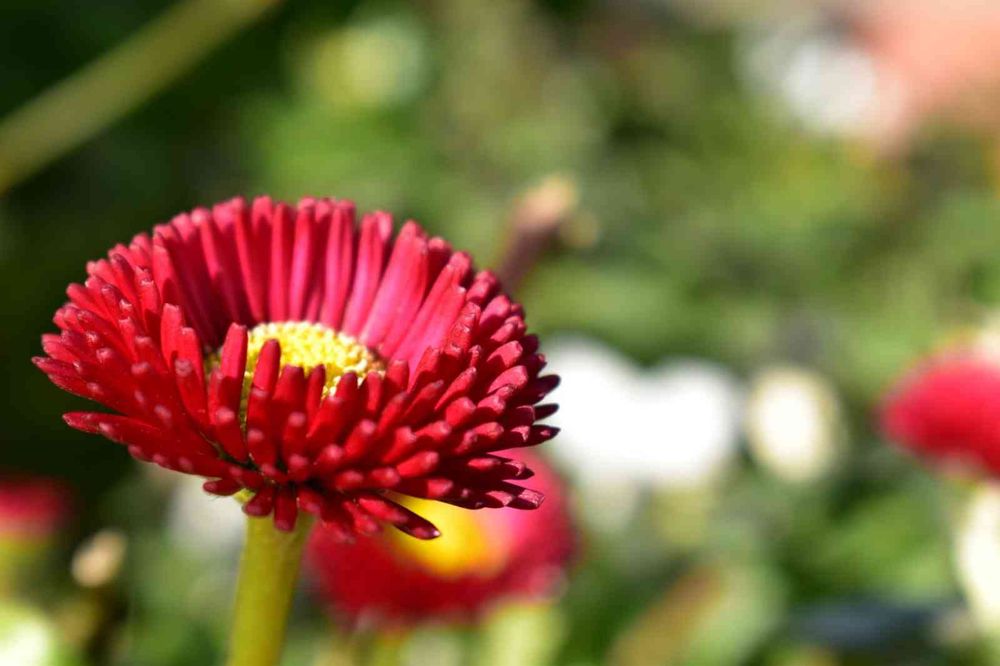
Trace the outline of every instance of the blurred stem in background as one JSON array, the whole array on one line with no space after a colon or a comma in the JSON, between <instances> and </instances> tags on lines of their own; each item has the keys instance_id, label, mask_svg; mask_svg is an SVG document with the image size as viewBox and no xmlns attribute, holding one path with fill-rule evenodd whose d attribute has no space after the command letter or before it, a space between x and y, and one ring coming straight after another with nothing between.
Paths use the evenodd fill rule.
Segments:
<instances>
[{"instance_id":1,"label":"blurred stem in background","mask_svg":"<svg viewBox=\"0 0 1000 666\"><path fill-rule=\"evenodd\" d=\"M514 293L521 282L538 260L559 229L575 213L579 199L579 191L574 181L564 176L554 174L523 194L515 203L507 222L507 236L504 248L495 264L497 274L509 291Z\"/></svg>"},{"instance_id":2,"label":"blurred stem in background","mask_svg":"<svg viewBox=\"0 0 1000 666\"><path fill-rule=\"evenodd\" d=\"M225 40L254 21L279 0L183 0L166 11L119 46L10 114L0 122L0 195L4 192L94 136L169 85Z\"/></svg>"},{"instance_id":3,"label":"blurred stem in background","mask_svg":"<svg viewBox=\"0 0 1000 666\"><path fill-rule=\"evenodd\" d=\"M284 641L287 619L298 578L304 545L313 523L311 516L301 515L293 531L287 532L278 530L270 518L247 517L246 539L241 559L233 623L230 635L230 650L228 666L275 666L279 661Z\"/></svg>"},{"instance_id":4,"label":"blurred stem in background","mask_svg":"<svg viewBox=\"0 0 1000 666\"><path fill-rule=\"evenodd\" d=\"M78 587L77 593L61 607L58 615L64 637L88 657L88 663L109 663L124 620L127 616L127 607L122 592L122 572L129 548L129 541L125 534L115 529L106 528L91 536L79 546L74 554L71 567L72 576Z\"/></svg>"}]
</instances>

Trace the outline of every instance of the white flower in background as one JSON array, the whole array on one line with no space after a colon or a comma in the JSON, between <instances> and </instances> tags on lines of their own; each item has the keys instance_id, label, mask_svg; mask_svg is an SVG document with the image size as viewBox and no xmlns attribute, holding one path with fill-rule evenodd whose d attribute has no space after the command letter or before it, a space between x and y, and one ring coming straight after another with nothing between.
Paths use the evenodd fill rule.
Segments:
<instances>
[{"instance_id":1,"label":"white flower in background","mask_svg":"<svg viewBox=\"0 0 1000 666\"><path fill-rule=\"evenodd\" d=\"M751 453L758 462L775 475L790 482L807 482L822 477L835 465L842 446L843 430L840 405L835 390L826 379L817 373L795 367L783 367L764 371L753 381L746 411L746 429Z\"/></svg>"},{"instance_id":2,"label":"white flower in background","mask_svg":"<svg viewBox=\"0 0 1000 666\"><path fill-rule=\"evenodd\" d=\"M552 369L563 379L553 398L561 407L552 421L563 429L550 450L580 475L585 482L623 485L637 481L661 488L694 488L711 482L728 466L737 451L742 391L738 380L724 368L708 362L688 360L669 362L647 372L616 351L597 342L580 339L556 341L545 349Z\"/></svg>"},{"instance_id":3,"label":"white flower in background","mask_svg":"<svg viewBox=\"0 0 1000 666\"><path fill-rule=\"evenodd\" d=\"M985 630L994 631L1000 629L1000 486L993 484L984 484L976 490L965 509L955 541L955 556L958 568L958 577L977 623Z\"/></svg>"},{"instance_id":4,"label":"white flower in background","mask_svg":"<svg viewBox=\"0 0 1000 666\"><path fill-rule=\"evenodd\" d=\"M23 666L56 666L60 664L70 663L60 648L56 631L47 618L34 609L9 602L5 602L0 605L0 664Z\"/></svg>"},{"instance_id":5,"label":"white flower in background","mask_svg":"<svg viewBox=\"0 0 1000 666\"><path fill-rule=\"evenodd\" d=\"M958 348L965 348L982 357L1000 363L1000 313L992 312L986 316L980 324L967 329L957 330L948 342Z\"/></svg>"},{"instance_id":6,"label":"white flower in background","mask_svg":"<svg viewBox=\"0 0 1000 666\"><path fill-rule=\"evenodd\" d=\"M207 494L202 488L204 480L198 477L183 475L174 486L168 507L167 524L168 535L177 546L193 555L210 559L235 557L242 545L245 527L245 517L237 501L229 497L218 497Z\"/></svg>"},{"instance_id":7,"label":"white flower in background","mask_svg":"<svg viewBox=\"0 0 1000 666\"><path fill-rule=\"evenodd\" d=\"M754 88L783 102L791 114L806 128L819 133L860 136L870 132L877 113L885 113L893 98L880 76L872 56L846 35L808 17L800 21L785 21L753 32L746 37L741 64Z\"/></svg>"},{"instance_id":8,"label":"white flower in background","mask_svg":"<svg viewBox=\"0 0 1000 666\"><path fill-rule=\"evenodd\" d=\"M900 148L929 118L944 117L963 125L993 129L1000 123L995 96L1000 86L1000 3L987 0L829 0L819 8L806 6L748 31L739 63L754 88L780 100L801 123L812 130L866 138L886 149Z\"/></svg>"}]
</instances>

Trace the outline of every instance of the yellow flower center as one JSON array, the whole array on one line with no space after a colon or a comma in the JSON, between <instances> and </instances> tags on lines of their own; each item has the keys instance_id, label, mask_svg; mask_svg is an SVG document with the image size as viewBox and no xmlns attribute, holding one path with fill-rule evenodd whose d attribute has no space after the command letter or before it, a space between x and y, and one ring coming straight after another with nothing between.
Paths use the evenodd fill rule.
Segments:
<instances>
[{"instance_id":1,"label":"yellow flower center","mask_svg":"<svg viewBox=\"0 0 1000 666\"><path fill-rule=\"evenodd\" d=\"M501 524L484 524L490 517L481 511L472 511L441 502L406 497L398 501L403 505L434 523L440 529L441 537L427 541L416 539L395 530L388 531L387 536L394 551L403 558L413 561L436 576L451 579L467 576L487 577L496 573L505 565L508 556L507 537Z\"/></svg>"},{"instance_id":2,"label":"yellow flower center","mask_svg":"<svg viewBox=\"0 0 1000 666\"><path fill-rule=\"evenodd\" d=\"M345 373L353 372L362 377L370 371L384 371L384 364L372 351L349 335L334 330L320 324L305 322L261 323L249 331L248 338L246 373L244 383L245 393L248 393L261 351L266 342L273 339L279 342L281 351L280 366L294 365L302 368L308 372L321 364L326 370L324 396L333 389Z\"/></svg>"}]
</instances>

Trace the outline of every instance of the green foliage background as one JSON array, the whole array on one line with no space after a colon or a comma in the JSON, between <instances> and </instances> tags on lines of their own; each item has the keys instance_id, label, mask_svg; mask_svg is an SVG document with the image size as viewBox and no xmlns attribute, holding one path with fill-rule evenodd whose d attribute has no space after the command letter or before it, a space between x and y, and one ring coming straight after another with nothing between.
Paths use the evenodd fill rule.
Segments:
<instances>
[{"instance_id":1,"label":"green foliage background","mask_svg":"<svg viewBox=\"0 0 1000 666\"><path fill-rule=\"evenodd\" d=\"M564 601L555 611L516 610L479 634L424 632L431 651L464 644L467 663L500 663L508 639L540 631L539 659L568 664L610 663L988 663L988 640L940 640L923 620L958 603L948 555L949 504L958 493L876 440L870 414L879 394L898 372L953 327L984 315L1000 297L1000 235L994 138L940 125L925 127L905 153L887 158L860 144L807 134L788 121L774 102L753 94L738 74L740 20L708 22L667 2L600 2L592 0L364 2L297 1L280 4L153 99L44 170L0 195L0 369L7 395L0 405L0 461L6 469L63 477L80 493L80 511L59 561L79 538L102 525L116 523L135 535L127 591L129 651L119 664L215 664L221 647L219 613L191 611L170 583L194 572L161 549L162 502L118 448L66 429L59 416L80 402L53 389L30 362L68 283L82 278L85 261L182 209L238 194L335 195L416 219L489 264L497 260L511 203L517 194L553 172L575 179L581 194L581 209L524 284L520 295L539 333L581 332L598 337L643 363L683 354L718 360L745 374L774 362L795 362L818 370L833 380L848 407L851 459L836 476L807 489L783 486L746 463L713 505L698 543L680 548L661 535L684 510L685 497L651 497L626 542L593 536ZM0 5L0 117L120 42L167 6L159 0L123 3L7 0ZM314 663L311 649L329 630L317 610L302 609L288 664ZM827 631L798 631L796 622L831 622L845 614L857 624L839 644ZM698 590L726 590L730 600L701 619ZM859 647L850 641L875 626L876 637ZM55 574L48 599L67 582Z\"/></svg>"}]
</instances>

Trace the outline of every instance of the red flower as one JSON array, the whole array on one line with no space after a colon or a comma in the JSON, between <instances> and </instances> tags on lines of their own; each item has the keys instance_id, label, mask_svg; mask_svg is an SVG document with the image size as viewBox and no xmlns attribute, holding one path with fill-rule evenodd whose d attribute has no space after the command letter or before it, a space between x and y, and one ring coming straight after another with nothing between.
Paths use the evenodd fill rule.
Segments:
<instances>
[{"instance_id":1,"label":"red flower","mask_svg":"<svg viewBox=\"0 0 1000 666\"><path fill-rule=\"evenodd\" d=\"M546 504L536 512L461 512L448 506L438 509L442 523L453 522L440 540L428 543L408 540L389 534L351 544L340 541L335 534L321 527L312 533L308 561L318 580L319 588L332 607L355 619L361 616L383 622L404 624L435 618L466 620L502 598L519 597L533 598L550 592L561 577L573 549L573 535L561 481L537 456L529 459L536 474L533 481L546 495Z\"/></svg>"},{"instance_id":2,"label":"red flower","mask_svg":"<svg viewBox=\"0 0 1000 666\"><path fill-rule=\"evenodd\" d=\"M935 358L903 379L885 400L881 414L882 427L887 436L923 454L952 461L982 466L993 473L1000 473L1000 366L980 355L968 353Z\"/></svg>"},{"instance_id":3,"label":"red flower","mask_svg":"<svg viewBox=\"0 0 1000 666\"><path fill-rule=\"evenodd\" d=\"M291 530L300 509L320 516L339 537L375 533L383 520L421 539L437 536L435 527L395 501L386 492L438 500L469 508L493 507L536 508L542 495L513 483L531 475L524 465L493 452L537 444L552 437L556 429L535 422L554 411L553 405L534 406L558 383L555 376L538 377L544 363L536 337L527 335L522 307L509 299L490 272L473 273L470 258L408 221L393 241L391 216L381 212L365 215L357 225L352 202L309 198L294 207L259 197L249 206L241 198L180 216L111 250L108 259L87 264L88 280L68 287L69 301L53 318L62 333L42 337L47 356L34 361L61 388L100 403L117 413L76 412L64 416L69 426L126 444L131 455L171 469L207 477L206 491L220 495L253 491L243 510L254 517L273 513L277 528Z\"/></svg>"},{"instance_id":4,"label":"red flower","mask_svg":"<svg viewBox=\"0 0 1000 666\"><path fill-rule=\"evenodd\" d=\"M60 483L49 479L21 477L2 477L0 481L0 537L29 538L47 537L56 531L66 519L70 510L69 493Z\"/></svg>"}]
</instances>

